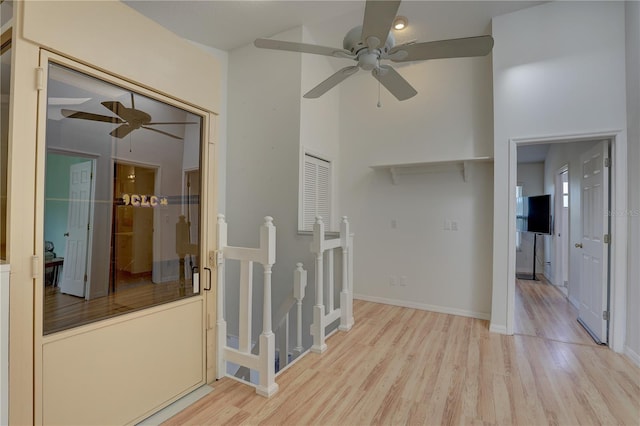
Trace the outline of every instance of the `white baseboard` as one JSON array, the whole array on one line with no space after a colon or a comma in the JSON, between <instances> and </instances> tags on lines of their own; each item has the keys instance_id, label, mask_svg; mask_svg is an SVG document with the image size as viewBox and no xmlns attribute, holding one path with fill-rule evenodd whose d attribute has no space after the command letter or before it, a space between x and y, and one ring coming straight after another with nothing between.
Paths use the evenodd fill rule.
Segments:
<instances>
[{"instance_id":1,"label":"white baseboard","mask_svg":"<svg viewBox=\"0 0 640 426\"><path fill-rule=\"evenodd\" d=\"M507 331L506 326L502 325L499 325L491 323L489 329L490 332L493 333L508 335Z\"/></svg>"},{"instance_id":2,"label":"white baseboard","mask_svg":"<svg viewBox=\"0 0 640 426\"><path fill-rule=\"evenodd\" d=\"M633 350L627 346L625 344L624 351L624 355L626 355L636 366L640 368L640 354L637 353Z\"/></svg>"},{"instance_id":3,"label":"white baseboard","mask_svg":"<svg viewBox=\"0 0 640 426\"><path fill-rule=\"evenodd\" d=\"M408 301L371 296L360 294L354 294L352 298L360 300L397 306L435 312L460 316L468 317L485 320L490 320L490 313L486 313L470 311L447 307L412 302Z\"/></svg>"}]
</instances>

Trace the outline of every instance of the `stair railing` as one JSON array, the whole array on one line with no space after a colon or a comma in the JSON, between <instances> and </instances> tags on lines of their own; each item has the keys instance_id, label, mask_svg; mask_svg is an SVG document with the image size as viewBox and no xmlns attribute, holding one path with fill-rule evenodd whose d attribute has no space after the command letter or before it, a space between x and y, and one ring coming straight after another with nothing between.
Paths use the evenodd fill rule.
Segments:
<instances>
[{"instance_id":1,"label":"stair railing","mask_svg":"<svg viewBox=\"0 0 640 426\"><path fill-rule=\"evenodd\" d=\"M349 224L347 216L343 216L340 228L340 238L325 239L325 227L322 218L318 216L313 228L313 241L311 245L311 251L316 254L316 302L313 313L313 323L311 329L313 337L313 345L310 350L317 353L323 353L327 347L325 342L326 332L326 327L340 318L339 330L344 331L350 330L354 324L353 311L353 291L352 286L353 268L352 259L353 235L349 233ZM340 308L334 308L334 252L338 249L342 249L342 289L340 295ZM328 289L328 300L325 307L323 290L326 278ZM324 277L324 257L327 251L327 278Z\"/></svg>"},{"instance_id":2,"label":"stair railing","mask_svg":"<svg viewBox=\"0 0 640 426\"><path fill-rule=\"evenodd\" d=\"M226 363L230 362L259 371L259 382L256 388L256 393L263 396L270 397L278 391L278 386L275 380L275 336L272 331L271 284L272 266L275 262L276 230L271 217L267 216L264 223L260 228L260 245L258 249L253 248L233 247L227 245L227 225L223 215L218 215L217 228L217 318L216 322L217 340L217 379L226 375ZM240 278L239 317L239 348L235 349L227 346L227 327L224 315L225 259L233 259L241 261ZM263 331L259 338L259 351L257 355L251 353L252 297L253 261L262 264L264 269L263 316Z\"/></svg>"},{"instance_id":3,"label":"stair railing","mask_svg":"<svg viewBox=\"0 0 640 426\"><path fill-rule=\"evenodd\" d=\"M276 336L277 347L279 356L276 370L276 374L301 355L304 351L302 343L302 305L305 294L307 282L307 271L303 269L303 263L297 263L294 273L294 282L292 292L283 302L274 315L274 332ZM294 347L291 347L290 338L290 313L295 304L297 309L296 322L296 343ZM288 358L291 354L291 359Z\"/></svg>"}]
</instances>

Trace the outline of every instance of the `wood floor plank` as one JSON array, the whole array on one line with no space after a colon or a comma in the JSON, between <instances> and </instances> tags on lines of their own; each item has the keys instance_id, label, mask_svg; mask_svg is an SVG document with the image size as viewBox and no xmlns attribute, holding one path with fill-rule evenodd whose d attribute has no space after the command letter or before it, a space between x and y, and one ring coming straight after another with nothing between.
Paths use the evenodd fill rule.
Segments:
<instances>
[{"instance_id":1,"label":"wood floor plank","mask_svg":"<svg viewBox=\"0 0 640 426\"><path fill-rule=\"evenodd\" d=\"M166 422L167 425L365 425L442 424L465 425L597 425L601 424L638 425L640 417L640 370L621 355L591 343L567 343L556 340L566 331L545 330L550 324L528 324L526 330L538 330L540 335L521 335L507 336L489 333L486 321L354 300L355 327L348 333L339 332L327 339L328 350L322 354L309 354L278 376L280 391L270 399L257 396L253 388L225 377L214 384L214 391ZM522 303L529 305L526 316L549 308L538 295ZM534 315L526 321L536 321Z\"/></svg>"}]
</instances>

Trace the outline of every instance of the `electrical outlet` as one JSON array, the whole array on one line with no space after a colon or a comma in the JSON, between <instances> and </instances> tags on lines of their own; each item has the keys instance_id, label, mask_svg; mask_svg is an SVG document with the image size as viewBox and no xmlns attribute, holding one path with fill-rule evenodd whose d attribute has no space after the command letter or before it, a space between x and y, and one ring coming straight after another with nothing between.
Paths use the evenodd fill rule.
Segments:
<instances>
[{"instance_id":1,"label":"electrical outlet","mask_svg":"<svg viewBox=\"0 0 640 426\"><path fill-rule=\"evenodd\" d=\"M395 276L390 276L389 278L389 282L390 286L396 286L397 284L397 280Z\"/></svg>"},{"instance_id":2,"label":"electrical outlet","mask_svg":"<svg viewBox=\"0 0 640 426\"><path fill-rule=\"evenodd\" d=\"M396 229L398 227L397 220L393 219L392 221L391 219L391 227L392 229Z\"/></svg>"},{"instance_id":3,"label":"electrical outlet","mask_svg":"<svg viewBox=\"0 0 640 426\"><path fill-rule=\"evenodd\" d=\"M400 282L400 286L407 286L407 276L401 276Z\"/></svg>"},{"instance_id":4,"label":"electrical outlet","mask_svg":"<svg viewBox=\"0 0 640 426\"><path fill-rule=\"evenodd\" d=\"M458 229L458 222L456 221L452 221L451 224L451 230L453 231L457 231Z\"/></svg>"},{"instance_id":5,"label":"electrical outlet","mask_svg":"<svg viewBox=\"0 0 640 426\"><path fill-rule=\"evenodd\" d=\"M451 221L447 219L446 219L444 223L444 230L451 230Z\"/></svg>"}]
</instances>

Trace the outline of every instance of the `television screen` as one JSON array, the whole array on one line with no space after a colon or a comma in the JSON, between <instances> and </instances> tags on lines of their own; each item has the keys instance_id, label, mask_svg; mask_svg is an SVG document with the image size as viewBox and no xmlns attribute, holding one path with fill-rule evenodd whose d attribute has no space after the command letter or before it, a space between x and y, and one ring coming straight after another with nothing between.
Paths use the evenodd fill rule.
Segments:
<instances>
[{"instance_id":1,"label":"television screen","mask_svg":"<svg viewBox=\"0 0 640 426\"><path fill-rule=\"evenodd\" d=\"M551 196L547 194L545 195L533 196L527 197L527 205L528 209L527 218L527 231L530 232L542 234L552 234L551 207Z\"/></svg>"}]
</instances>

